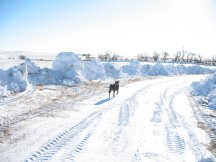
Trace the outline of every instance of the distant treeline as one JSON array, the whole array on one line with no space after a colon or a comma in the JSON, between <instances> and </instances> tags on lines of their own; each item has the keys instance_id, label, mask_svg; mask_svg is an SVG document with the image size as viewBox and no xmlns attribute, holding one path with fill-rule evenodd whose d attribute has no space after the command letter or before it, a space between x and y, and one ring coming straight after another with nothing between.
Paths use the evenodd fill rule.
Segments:
<instances>
[{"instance_id":1,"label":"distant treeline","mask_svg":"<svg viewBox=\"0 0 216 162\"><path fill-rule=\"evenodd\" d=\"M216 56L214 56L210 58L203 57L202 55L190 52L184 51L179 51L175 54L170 55L168 52L154 52L150 55L145 53L139 54L138 55L133 57L121 56L117 54L108 51L103 54L98 54L97 58L101 61L132 61L137 60L141 62L157 62L184 63L193 63L207 65L216 65ZM81 59L85 61L89 61L93 59L94 58L96 58L90 55L92 54L80 54Z\"/></svg>"}]
</instances>

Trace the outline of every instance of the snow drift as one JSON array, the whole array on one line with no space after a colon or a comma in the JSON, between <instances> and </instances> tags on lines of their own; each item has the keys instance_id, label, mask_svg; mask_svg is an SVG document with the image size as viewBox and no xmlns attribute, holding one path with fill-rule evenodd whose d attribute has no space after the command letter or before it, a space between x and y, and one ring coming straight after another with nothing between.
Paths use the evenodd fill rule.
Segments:
<instances>
[{"instance_id":1,"label":"snow drift","mask_svg":"<svg viewBox=\"0 0 216 162\"><path fill-rule=\"evenodd\" d=\"M201 74L212 73L216 71L206 67L202 67L198 65L190 65L168 64L157 63L153 64L142 64L137 61L133 61L123 65L119 66L119 62L108 62L102 63L95 59L91 61L82 61L77 55L72 52L62 52L56 56L51 68L41 68L27 58L24 63L17 66L12 67L7 70L0 70L0 95L5 95L5 89L9 91L16 92L20 92L25 91L29 83L33 85L62 85L69 86L90 80L102 80L111 78L116 79L130 76L139 75L148 75L152 76L157 75L162 75L167 76L167 75L190 74Z\"/></svg>"},{"instance_id":2,"label":"snow drift","mask_svg":"<svg viewBox=\"0 0 216 162\"><path fill-rule=\"evenodd\" d=\"M209 108L214 109L216 110L216 73L215 73L211 75L206 78L206 79L199 82L193 82L191 86L192 88L192 94L196 96L201 96L202 98L202 102L206 102L204 103L208 104Z\"/></svg>"},{"instance_id":3,"label":"snow drift","mask_svg":"<svg viewBox=\"0 0 216 162\"><path fill-rule=\"evenodd\" d=\"M83 72L83 65L81 59L75 54L71 52L63 52L58 55L57 56L53 63L53 70L62 74L65 79L71 80L75 82L76 83L80 83L83 79L84 81Z\"/></svg>"}]
</instances>

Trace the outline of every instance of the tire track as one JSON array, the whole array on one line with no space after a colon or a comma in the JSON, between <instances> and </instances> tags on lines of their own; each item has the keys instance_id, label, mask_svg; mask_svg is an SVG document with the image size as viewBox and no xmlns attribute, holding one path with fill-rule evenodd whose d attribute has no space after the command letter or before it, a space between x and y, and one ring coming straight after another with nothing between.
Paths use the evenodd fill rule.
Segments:
<instances>
[{"instance_id":1,"label":"tire track","mask_svg":"<svg viewBox=\"0 0 216 162\"><path fill-rule=\"evenodd\" d=\"M124 130L127 125L129 124L131 119L134 115L136 111L137 103L136 99L138 95L143 95L143 97L147 95L147 93L146 92L152 87L158 84L162 84L167 82L169 81L162 81L164 82L156 83L149 84L138 90L128 98L126 99L126 103L123 104L120 108L118 122L118 124L115 132L114 135L113 141L111 142L111 146L108 148L111 148L112 153L116 154L116 155L120 152L124 151L127 147L127 142L128 144L127 137ZM148 99L147 103L149 101Z\"/></svg>"},{"instance_id":2,"label":"tire track","mask_svg":"<svg viewBox=\"0 0 216 162\"><path fill-rule=\"evenodd\" d=\"M80 135L85 129L93 124L99 120L102 115L105 111L103 110L99 110L101 111L97 111L91 114L75 125L71 127L71 128L60 133L55 137L47 142L46 144L42 145L38 151L36 151L30 155L27 159L24 160L24 162L37 161L41 161L50 160L54 154L55 154L67 144L67 143L80 136ZM82 150L82 148L91 135L92 132L90 130L90 132L86 134L86 136L82 139L80 143L73 148L70 148L78 152Z\"/></svg>"},{"instance_id":3,"label":"tire track","mask_svg":"<svg viewBox=\"0 0 216 162\"><path fill-rule=\"evenodd\" d=\"M168 119L169 122L167 123L165 127L166 137L166 141L168 149L170 153L182 157L185 152L186 145L184 139L176 130L177 127L180 127L180 124L177 117L176 113L173 108L173 102L175 98L182 90L182 88L179 89L171 93L168 101L166 100L167 98L167 94L169 89L171 89L177 85L179 84L174 84L174 85L165 89L163 95L161 95L161 99L164 104L166 113L167 113Z\"/></svg>"},{"instance_id":4,"label":"tire track","mask_svg":"<svg viewBox=\"0 0 216 162\"><path fill-rule=\"evenodd\" d=\"M143 94L143 98L144 97L148 94L146 92L152 87L153 87L156 85L163 85L164 83L171 82L169 81L162 81L164 82L155 83L146 86L142 88L133 94L132 97L131 97L127 99L128 103L125 103L127 104L121 106L119 113L119 123L116 131L115 131L113 140L110 147L112 151L112 153L118 155L118 153L123 152L127 147L128 140L124 130L127 125L129 124L130 120L135 113L137 109L132 106L137 107L135 103L137 102L136 99L138 95ZM159 123L161 120L162 106L162 104L163 106L165 101L160 96L160 101L155 103L155 110L152 117L151 122ZM184 143L183 138L180 137L177 133L175 138L174 136L176 151L174 152L178 152L180 149L183 153ZM134 153L134 161L137 157L137 153ZM150 103L150 99L146 98L146 105L149 101ZM161 131L159 131L159 130L155 130L156 133ZM177 80L175 79L171 80L174 82ZM176 86L176 83L173 85ZM138 151L140 150L138 149L137 149Z\"/></svg>"},{"instance_id":5,"label":"tire track","mask_svg":"<svg viewBox=\"0 0 216 162\"><path fill-rule=\"evenodd\" d=\"M113 106L108 108L95 112L91 114L82 120L77 124L69 129L64 131L41 146L39 150L32 153L29 157L24 160L25 162L34 161L40 161L49 160L53 158L51 157L57 156L57 152L62 151L62 149L65 155L61 158L64 159L75 161L77 154L81 152L84 148L88 141L91 137L97 125L102 118L105 113L113 108ZM136 102L136 96L147 91L147 89L156 84L160 84L165 82L169 82L169 80L164 80L166 81L160 82L152 83L145 86L137 91L130 97L125 100L129 101L125 103L120 107L118 124L119 125L115 133L115 137L113 141L112 146L119 146L120 150L125 147L128 145L122 147L122 143L127 144L126 139L123 128L128 125L132 117L135 112ZM78 100L82 100L92 96L85 93L82 97L78 97ZM65 148L69 148L70 151L66 151ZM66 104L74 104L74 102ZM94 94L95 92L90 91ZM114 147L109 147L112 148Z\"/></svg>"},{"instance_id":6,"label":"tire track","mask_svg":"<svg viewBox=\"0 0 216 162\"><path fill-rule=\"evenodd\" d=\"M203 125L203 127L208 128L207 131L207 132L209 135L211 139L211 143L214 145L216 145L216 123L212 122L212 121L209 116L208 116L205 114L204 113L201 109L202 109L199 103L197 103L197 101L193 98L191 94L185 92L185 94L187 97L194 114L198 122L199 123ZM214 147L211 151L214 155L215 157L216 155L216 150Z\"/></svg>"},{"instance_id":7,"label":"tire track","mask_svg":"<svg viewBox=\"0 0 216 162\"><path fill-rule=\"evenodd\" d=\"M202 152L200 144L196 134L190 127L183 117L180 114L176 113L173 107L173 103L177 95L184 92L186 88L182 88L174 92L170 95L169 108L168 113L170 124L168 125L171 125L171 129L168 128L168 126L166 127L167 137L167 144L169 149L171 153L179 153L183 155L185 151L186 146L186 142L182 136L176 131L176 128L183 130L185 130L187 133L188 141L187 139L187 144L189 144L190 149L193 153L195 156L195 158L198 162L203 156L203 152Z\"/></svg>"},{"instance_id":8,"label":"tire track","mask_svg":"<svg viewBox=\"0 0 216 162\"><path fill-rule=\"evenodd\" d=\"M60 95L57 99L57 101L55 101L52 103L43 105L36 109L32 110L30 110L19 115L12 116L6 117L1 117L0 120L0 132L4 132L7 129L12 125L20 122L26 120L40 116L44 114L46 114L53 111L54 110L58 110L63 108L68 105L74 106L73 105L78 101L90 98L95 92L94 87L93 89L86 91L84 92L86 93L80 92L81 94L77 96L71 101L64 102L60 101L63 98L67 96L67 94L63 92Z\"/></svg>"}]
</instances>

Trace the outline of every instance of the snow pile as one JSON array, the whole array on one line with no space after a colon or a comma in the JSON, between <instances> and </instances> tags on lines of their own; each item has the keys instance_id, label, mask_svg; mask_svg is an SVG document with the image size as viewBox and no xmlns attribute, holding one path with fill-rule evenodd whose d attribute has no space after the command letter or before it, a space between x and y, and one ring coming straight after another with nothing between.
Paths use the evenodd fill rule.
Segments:
<instances>
[{"instance_id":1,"label":"snow pile","mask_svg":"<svg viewBox=\"0 0 216 162\"><path fill-rule=\"evenodd\" d=\"M137 61L133 61L129 63L131 64L129 65L125 65L120 68L120 70L123 72L121 73L125 73L129 75L140 75L141 74L140 69L140 63Z\"/></svg>"},{"instance_id":2,"label":"snow pile","mask_svg":"<svg viewBox=\"0 0 216 162\"><path fill-rule=\"evenodd\" d=\"M27 75L26 73L27 73L26 69L25 64L21 64L18 66L12 67L5 71L1 70L0 73L0 85L1 87L5 87L6 86L9 91L18 92L24 91L26 89L27 85L26 79ZM2 92L0 92L0 93L4 93ZM2 91L2 88L1 89Z\"/></svg>"},{"instance_id":3,"label":"snow pile","mask_svg":"<svg viewBox=\"0 0 216 162\"><path fill-rule=\"evenodd\" d=\"M4 95L4 89L15 92L21 92L27 89L28 84L39 85L64 85L69 86L90 80L101 80L113 78L114 79L137 75L151 75L149 76L162 75L167 76L167 75L190 74L200 74L211 73L215 71L215 70L208 68L202 67L198 65L192 65L166 64L158 63L142 64L137 61L133 61L126 64L121 64L118 62L105 62L101 63L95 59L91 61L82 61L77 55L72 52L62 52L56 56L51 68L41 68L31 61L30 59L26 58L25 62L17 66L9 68L8 70L0 70L0 94Z\"/></svg>"},{"instance_id":4,"label":"snow pile","mask_svg":"<svg viewBox=\"0 0 216 162\"><path fill-rule=\"evenodd\" d=\"M155 76L158 75L168 75L168 72L165 66L159 63L157 63L153 65L146 64L148 65L143 65L141 68L141 73L145 75Z\"/></svg>"},{"instance_id":5,"label":"snow pile","mask_svg":"<svg viewBox=\"0 0 216 162\"><path fill-rule=\"evenodd\" d=\"M25 63L27 67L27 69L29 74L35 74L39 72L40 68L39 66L36 66L36 64L32 62L29 58L27 58L25 59Z\"/></svg>"},{"instance_id":6,"label":"snow pile","mask_svg":"<svg viewBox=\"0 0 216 162\"><path fill-rule=\"evenodd\" d=\"M53 63L53 69L57 72L58 72L62 73L65 78L71 80L72 80L76 83L80 83L83 79L84 81L83 72L83 65L81 60L77 55L72 52L63 52L58 55Z\"/></svg>"},{"instance_id":7,"label":"snow pile","mask_svg":"<svg viewBox=\"0 0 216 162\"><path fill-rule=\"evenodd\" d=\"M215 72L215 70L207 68L202 67L198 65L188 65L190 66L182 65L178 65L170 64L166 65L159 63L155 63L157 64L146 64L142 66L141 67L141 73L145 75L152 75L150 76L163 75L165 76L170 75L187 74L206 74Z\"/></svg>"},{"instance_id":8,"label":"snow pile","mask_svg":"<svg viewBox=\"0 0 216 162\"><path fill-rule=\"evenodd\" d=\"M104 66L105 73L107 77L111 77L112 78L117 79L121 77L121 73L120 70L118 70L113 64L109 63L106 63L102 66Z\"/></svg>"},{"instance_id":9,"label":"snow pile","mask_svg":"<svg viewBox=\"0 0 216 162\"><path fill-rule=\"evenodd\" d=\"M30 83L36 85L48 85L52 84L54 85L61 84L64 80L64 79L63 75L59 72L57 72L51 69L47 68L43 68L38 71L38 73L30 74L29 74L28 78Z\"/></svg>"},{"instance_id":10,"label":"snow pile","mask_svg":"<svg viewBox=\"0 0 216 162\"><path fill-rule=\"evenodd\" d=\"M215 73L211 75L206 78L206 79L199 82L193 82L191 86L192 88L192 94L197 96L201 96L203 97L202 99L203 103L205 101L211 109L215 109L216 111L216 73Z\"/></svg>"},{"instance_id":11,"label":"snow pile","mask_svg":"<svg viewBox=\"0 0 216 162\"><path fill-rule=\"evenodd\" d=\"M105 71L103 65L95 59L91 60L93 61L89 61L85 63L84 64L84 75L87 80L92 80L105 79L106 77Z\"/></svg>"}]
</instances>

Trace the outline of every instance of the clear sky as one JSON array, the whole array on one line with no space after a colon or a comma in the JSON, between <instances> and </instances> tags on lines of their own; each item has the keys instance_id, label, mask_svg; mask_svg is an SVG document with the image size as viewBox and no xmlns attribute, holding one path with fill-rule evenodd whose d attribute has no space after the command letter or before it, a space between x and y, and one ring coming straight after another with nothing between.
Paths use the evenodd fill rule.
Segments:
<instances>
[{"instance_id":1,"label":"clear sky","mask_svg":"<svg viewBox=\"0 0 216 162\"><path fill-rule=\"evenodd\" d=\"M107 51L111 51L121 55L135 55L146 52L150 53L154 51L166 51L173 53L184 48L189 51L198 53L204 55L216 55L216 0L0 0L0 50L21 51L51 52L70 51L77 53L89 53L96 54Z\"/></svg>"}]
</instances>

